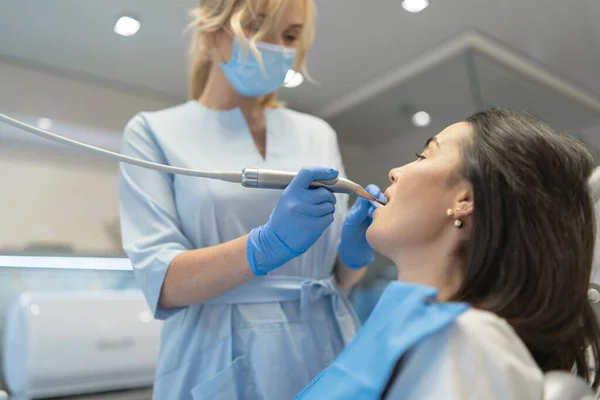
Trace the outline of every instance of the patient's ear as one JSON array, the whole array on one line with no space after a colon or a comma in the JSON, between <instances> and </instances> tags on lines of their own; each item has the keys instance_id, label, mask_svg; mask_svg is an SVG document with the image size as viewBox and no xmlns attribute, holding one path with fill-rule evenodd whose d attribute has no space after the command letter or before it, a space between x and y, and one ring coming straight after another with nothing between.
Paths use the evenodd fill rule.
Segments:
<instances>
[{"instance_id":1,"label":"patient's ear","mask_svg":"<svg viewBox=\"0 0 600 400\"><path fill-rule=\"evenodd\" d=\"M460 219L469 217L473 214L474 208L474 204L472 191L471 187L462 191L456 199L455 204L454 211L455 217Z\"/></svg>"}]
</instances>

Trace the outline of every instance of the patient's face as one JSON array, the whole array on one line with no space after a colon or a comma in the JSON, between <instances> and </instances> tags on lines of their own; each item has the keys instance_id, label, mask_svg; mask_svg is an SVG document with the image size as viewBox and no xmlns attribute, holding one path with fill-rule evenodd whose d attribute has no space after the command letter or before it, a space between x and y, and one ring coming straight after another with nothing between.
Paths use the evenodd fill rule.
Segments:
<instances>
[{"instance_id":1,"label":"patient's face","mask_svg":"<svg viewBox=\"0 0 600 400\"><path fill-rule=\"evenodd\" d=\"M447 215L447 209L465 208L472 197L470 183L459 174L462 163L462 149L471 137L471 129L468 123L462 122L450 126L428 141L423 151L417 159L411 163L391 170L389 174L391 184L385 192L388 199L388 204L376 210L373 218L373 222L367 233L367 238L372 247L388 258L395 260L396 254L419 247L426 248L437 242L448 229L458 230L453 224L454 220Z\"/></svg>"}]
</instances>

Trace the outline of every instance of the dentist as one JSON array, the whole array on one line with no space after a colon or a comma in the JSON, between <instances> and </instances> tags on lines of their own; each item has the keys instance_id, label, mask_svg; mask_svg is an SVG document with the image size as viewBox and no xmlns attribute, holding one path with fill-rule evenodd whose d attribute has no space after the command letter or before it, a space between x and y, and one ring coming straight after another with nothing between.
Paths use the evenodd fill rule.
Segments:
<instances>
[{"instance_id":1,"label":"dentist","mask_svg":"<svg viewBox=\"0 0 600 400\"><path fill-rule=\"evenodd\" d=\"M193 24L195 34L191 58L190 101L173 108L137 114L125 127L122 153L149 161L189 168L213 170L253 167L301 171L285 191L251 190L235 185L121 165L119 196L123 246L132 263L137 279L156 318L165 320L153 397L157 399L289 399L330 363L358 330L358 321L339 287L348 288L359 282L373 256L364 236L370 218L368 205L360 203L345 221L346 200L324 189L308 190L311 181L330 179L345 174L335 132L324 120L284 108L276 99L275 93L282 85L288 70L303 71L306 54L313 40L315 11L313 0L200 0ZM370 187L371 195L380 196L378 188ZM329 168L301 168L306 165L321 165Z\"/></svg>"}]
</instances>

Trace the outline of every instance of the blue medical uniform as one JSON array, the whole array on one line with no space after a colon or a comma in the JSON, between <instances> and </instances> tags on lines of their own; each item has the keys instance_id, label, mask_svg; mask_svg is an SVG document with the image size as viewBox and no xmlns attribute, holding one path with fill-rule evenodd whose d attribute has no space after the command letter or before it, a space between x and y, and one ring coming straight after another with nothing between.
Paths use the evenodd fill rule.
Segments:
<instances>
[{"instance_id":1,"label":"blue medical uniform","mask_svg":"<svg viewBox=\"0 0 600 400\"><path fill-rule=\"evenodd\" d=\"M309 251L266 276L257 278L213 301L172 310L161 309L157 303L168 266L177 255L185 251L217 245L242 236L267 221L280 196L280 191L248 189L236 184L165 173L123 164L120 170L119 195L123 244L148 303L156 318L165 320L153 398L162 400L175 399L290 399L331 362L357 331L358 321L346 299L338 290L331 277L337 255L335 251L348 200L344 195L339 195L334 222ZM129 122L124 132L122 153L145 160L201 170L242 170L244 166L295 171L306 165L334 167L344 174L335 132L321 119L284 108L266 110L266 158L259 154L240 109L218 111L207 109L194 100L163 111L140 113Z\"/></svg>"}]
</instances>

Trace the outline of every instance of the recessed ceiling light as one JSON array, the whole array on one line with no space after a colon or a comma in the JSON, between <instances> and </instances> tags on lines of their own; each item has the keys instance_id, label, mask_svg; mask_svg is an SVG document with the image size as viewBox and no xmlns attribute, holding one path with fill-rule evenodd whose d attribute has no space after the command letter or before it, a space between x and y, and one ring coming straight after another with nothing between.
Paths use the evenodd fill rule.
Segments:
<instances>
[{"instance_id":1,"label":"recessed ceiling light","mask_svg":"<svg viewBox=\"0 0 600 400\"><path fill-rule=\"evenodd\" d=\"M137 19L127 16L123 16L119 18L114 27L114 32L120 35L125 36L131 36L135 34L139 31L141 24Z\"/></svg>"},{"instance_id":2,"label":"recessed ceiling light","mask_svg":"<svg viewBox=\"0 0 600 400\"><path fill-rule=\"evenodd\" d=\"M413 13L417 13L422 11L426 8L427 8L429 4L429 0L403 0L402 3L403 8L407 11Z\"/></svg>"},{"instance_id":3,"label":"recessed ceiling light","mask_svg":"<svg viewBox=\"0 0 600 400\"><path fill-rule=\"evenodd\" d=\"M412 117L412 121L415 127L425 127L429 126L431 122L431 118L430 116L427 112L423 111L420 111L415 113Z\"/></svg>"},{"instance_id":4,"label":"recessed ceiling light","mask_svg":"<svg viewBox=\"0 0 600 400\"><path fill-rule=\"evenodd\" d=\"M298 86L303 83L304 79L302 73L291 70L289 70L286 75L284 83L284 86L288 88L294 88Z\"/></svg>"},{"instance_id":5,"label":"recessed ceiling light","mask_svg":"<svg viewBox=\"0 0 600 400\"><path fill-rule=\"evenodd\" d=\"M50 129L52 125L52 121L50 119L46 118L39 118L36 124L38 128L44 130L48 130Z\"/></svg>"}]
</instances>

